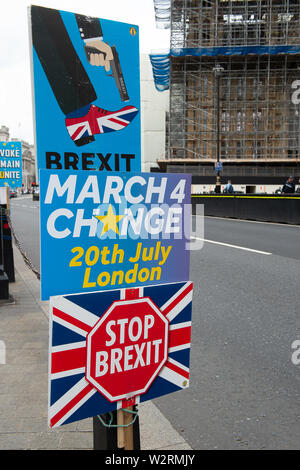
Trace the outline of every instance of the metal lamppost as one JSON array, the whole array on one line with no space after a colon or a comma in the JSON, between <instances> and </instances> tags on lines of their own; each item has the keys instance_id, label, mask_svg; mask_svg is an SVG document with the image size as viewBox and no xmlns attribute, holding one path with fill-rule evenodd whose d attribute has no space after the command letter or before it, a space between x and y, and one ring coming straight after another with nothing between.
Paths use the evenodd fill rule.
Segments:
<instances>
[{"instance_id":1,"label":"metal lamppost","mask_svg":"<svg viewBox=\"0 0 300 470\"><path fill-rule=\"evenodd\" d=\"M225 69L218 63L213 69L215 80L216 104L215 102L216 110L216 175L217 173L216 180L216 184L215 193L221 193L220 170L220 79Z\"/></svg>"}]
</instances>

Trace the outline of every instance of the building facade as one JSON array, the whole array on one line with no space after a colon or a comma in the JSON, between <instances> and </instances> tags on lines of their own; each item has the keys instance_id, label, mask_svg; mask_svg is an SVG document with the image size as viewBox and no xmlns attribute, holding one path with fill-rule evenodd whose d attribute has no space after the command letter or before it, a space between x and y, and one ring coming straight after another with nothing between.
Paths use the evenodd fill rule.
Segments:
<instances>
[{"instance_id":1,"label":"building facade","mask_svg":"<svg viewBox=\"0 0 300 470\"><path fill-rule=\"evenodd\" d=\"M172 0L170 18L171 37L170 60L170 115L168 133L168 146L165 157L159 161L160 167L170 172L189 172L196 176L193 181L204 184L213 184L216 175L214 165L218 157L223 164L222 181L229 177L236 183L249 185L266 184L280 185L290 175L300 176L299 158L300 154L300 4L299 0Z\"/></svg>"},{"instance_id":2,"label":"building facade","mask_svg":"<svg viewBox=\"0 0 300 470\"><path fill-rule=\"evenodd\" d=\"M153 81L152 68L148 54L141 54L140 58L141 62L140 72L141 78L140 82L141 84L141 149L142 171L149 172L151 168L157 166L156 161L164 158L166 146L166 118L169 106L169 92L167 91L163 94L158 93L154 86Z\"/></svg>"}]
</instances>

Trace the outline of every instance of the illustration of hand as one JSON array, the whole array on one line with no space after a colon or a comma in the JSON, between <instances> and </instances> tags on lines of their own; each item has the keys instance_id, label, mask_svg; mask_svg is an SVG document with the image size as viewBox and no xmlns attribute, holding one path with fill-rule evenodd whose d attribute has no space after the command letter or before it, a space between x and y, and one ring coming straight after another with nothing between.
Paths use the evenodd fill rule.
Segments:
<instances>
[{"instance_id":1,"label":"illustration of hand","mask_svg":"<svg viewBox=\"0 0 300 470\"><path fill-rule=\"evenodd\" d=\"M84 46L87 58L91 65L98 66L104 66L106 72L110 71L110 63L113 59L113 55L111 47L100 39L96 39L91 41L85 41L85 46Z\"/></svg>"}]
</instances>

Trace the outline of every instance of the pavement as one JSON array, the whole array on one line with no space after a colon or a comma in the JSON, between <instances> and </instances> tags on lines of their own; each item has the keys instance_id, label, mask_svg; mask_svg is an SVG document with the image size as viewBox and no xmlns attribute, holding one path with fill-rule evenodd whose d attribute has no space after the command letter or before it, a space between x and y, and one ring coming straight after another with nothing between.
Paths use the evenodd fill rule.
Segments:
<instances>
[{"instance_id":1,"label":"pavement","mask_svg":"<svg viewBox=\"0 0 300 470\"><path fill-rule=\"evenodd\" d=\"M93 442L92 417L53 429L48 428L47 420L48 404L48 343L49 303L40 301L40 283L36 276L25 263L19 249L14 245L15 282L9 284L10 300L0 300L0 450L93 450ZM190 446L151 401L139 405L139 415L141 446L141 450L191 450Z\"/></svg>"}]
</instances>

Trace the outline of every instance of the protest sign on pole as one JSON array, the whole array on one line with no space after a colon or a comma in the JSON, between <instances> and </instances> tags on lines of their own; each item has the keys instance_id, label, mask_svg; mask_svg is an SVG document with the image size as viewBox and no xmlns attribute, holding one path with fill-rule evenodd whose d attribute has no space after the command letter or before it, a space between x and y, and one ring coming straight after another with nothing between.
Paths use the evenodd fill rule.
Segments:
<instances>
[{"instance_id":1,"label":"protest sign on pole","mask_svg":"<svg viewBox=\"0 0 300 470\"><path fill-rule=\"evenodd\" d=\"M29 10L32 45L32 70L34 95L35 133L38 168L74 170L141 171L140 131L140 81L139 58L139 32L137 26L38 6L31 6Z\"/></svg>"},{"instance_id":2,"label":"protest sign on pole","mask_svg":"<svg viewBox=\"0 0 300 470\"><path fill-rule=\"evenodd\" d=\"M22 187L22 146L21 142L12 141L10 142L0 142L0 187L6 187L10 188L17 187Z\"/></svg>"},{"instance_id":3,"label":"protest sign on pole","mask_svg":"<svg viewBox=\"0 0 300 470\"><path fill-rule=\"evenodd\" d=\"M50 296L171 282L189 279L189 262L190 254L187 247L190 237L190 219L191 215L190 194L190 175L147 173L112 173L79 171L77 172L41 170L40 211L41 257L41 282L42 300L48 300Z\"/></svg>"},{"instance_id":4,"label":"protest sign on pole","mask_svg":"<svg viewBox=\"0 0 300 470\"><path fill-rule=\"evenodd\" d=\"M191 334L191 319L193 283L189 281L130 289L113 290L75 295L51 297L50 306L50 317L49 412L49 426L55 427L78 420L115 410L129 407L154 398L188 388Z\"/></svg>"}]
</instances>

